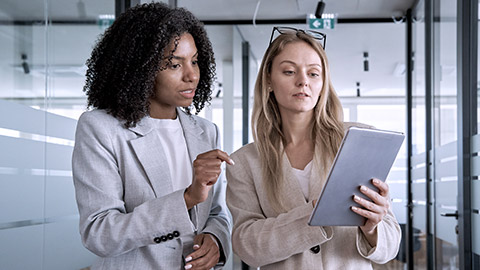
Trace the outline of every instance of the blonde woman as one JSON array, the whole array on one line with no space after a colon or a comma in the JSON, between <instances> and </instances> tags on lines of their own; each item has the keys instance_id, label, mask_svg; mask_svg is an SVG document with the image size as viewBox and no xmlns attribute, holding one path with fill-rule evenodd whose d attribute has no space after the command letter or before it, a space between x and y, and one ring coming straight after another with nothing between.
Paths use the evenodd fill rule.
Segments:
<instances>
[{"instance_id":1,"label":"blonde woman","mask_svg":"<svg viewBox=\"0 0 480 270\"><path fill-rule=\"evenodd\" d=\"M342 107L330 81L327 59L321 43L325 44L325 35L317 32L275 27L271 35L280 34L270 45L263 59L255 87L252 127L255 142L242 147L231 156L236 165L227 167L227 203L234 220L232 239L233 251L247 264L264 269L372 269L372 263L386 263L397 255L401 235L400 228L390 208L388 185L377 179L372 180L378 192L361 186L362 191L372 202L359 198L354 198L361 207L353 207L352 211L367 218L365 225L358 227L313 227L306 224L315 204L315 200L322 189L327 172L334 158L345 131L351 124L343 123Z\"/></svg>"}]
</instances>

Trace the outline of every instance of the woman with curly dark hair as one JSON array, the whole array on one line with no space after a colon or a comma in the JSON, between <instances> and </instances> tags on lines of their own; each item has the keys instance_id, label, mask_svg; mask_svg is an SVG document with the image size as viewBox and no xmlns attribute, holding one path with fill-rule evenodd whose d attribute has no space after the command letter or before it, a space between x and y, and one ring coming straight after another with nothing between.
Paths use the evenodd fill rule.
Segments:
<instances>
[{"instance_id":1,"label":"woman with curly dark hair","mask_svg":"<svg viewBox=\"0 0 480 270\"><path fill-rule=\"evenodd\" d=\"M230 245L230 222L225 204L225 181L220 168L222 161L233 164L228 154L218 149L220 144L218 128L213 123L191 114L192 107L198 112L209 102L215 69L212 47L202 24L187 10L180 8L173 9L162 3L152 3L137 6L128 10L118 18L98 42L87 62L88 67L86 84L84 90L88 97L88 104L93 110L83 113L78 122L73 158L73 175L80 218L80 231L84 245L100 257L92 269L210 269L226 261Z\"/></svg>"}]
</instances>

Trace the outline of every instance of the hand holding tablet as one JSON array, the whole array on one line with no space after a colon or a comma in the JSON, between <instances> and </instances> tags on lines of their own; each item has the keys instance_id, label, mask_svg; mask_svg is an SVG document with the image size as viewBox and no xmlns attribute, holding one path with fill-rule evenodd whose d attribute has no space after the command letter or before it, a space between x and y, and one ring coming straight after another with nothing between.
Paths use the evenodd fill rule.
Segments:
<instances>
[{"instance_id":1,"label":"hand holding tablet","mask_svg":"<svg viewBox=\"0 0 480 270\"><path fill-rule=\"evenodd\" d=\"M374 207L370 201L380 205L389 204L382 195L383 191L372 184L372 179L385 180L393 164L404 139L404 133L352 127L347 131L333 163L323 190L310 217L309 225L316 226L367 226L365 217L357 214L363 212L362 208ZM366 187L366 191L361 191L359 187ZM352 212L352 207L358 208ZM380 182L376 186L382 186Z\"/></svg>"}]
</instances>

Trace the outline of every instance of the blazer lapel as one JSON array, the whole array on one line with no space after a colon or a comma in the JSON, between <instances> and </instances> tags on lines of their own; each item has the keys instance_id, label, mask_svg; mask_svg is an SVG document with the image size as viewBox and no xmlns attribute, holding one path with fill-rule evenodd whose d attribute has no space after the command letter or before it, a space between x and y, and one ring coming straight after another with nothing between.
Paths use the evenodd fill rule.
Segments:
<instances>
[{"instance_id":1,"label":"blazer lapel","mask_svg":"<svg viewBox=\"0 0 480 270\"><path fill-rule=\"evenodd\" d=\"M185 139L187 146L192 165L193 167L193 162L199 154L212 150L211 139L208 139L207 132L197 124L195 119L181 110L177 108L177 114L180 120L184 133ZM196 228L203 225L206 221L205 219L209 216L210 208L210 204L206 202L201 203L197 204L194 211L190 211L192 221ZM213 191L213 187L208 194L211 199Z\"/></svg>"},{"instance_id":2,"label":"blazer lapel","mask_svg":"<svg viewBox=\"0 0 480 270\"><path fill-rule=\"evenodd\" d=\"M298 181L297 177L293 174L291 165L286 154L284 152L283 159L283 171L285 179L284 186L283 185L284 190L283 195L284 193L283 199L285 203L285 207L288 209L292 209L305 204L306 202L305 197Z\"/></svg>"},{"instance_id":3,"label":"blazer lapel","mask_svg":"<svg viewBox=\"0 0 480 270\"><path fill-rule=\"evenodd\" d=\"M145 117L134 127L130 128L130 130L138 134L139 137L130 141L132 147L146 174L156 197L158 197L162 194L170 193L173 189L170 172L167 160L160 140L153 130L152 124L149 118Z\"/></svg>"},{"instance_id":4,"label":"blazer lapel","mask_svg":"<svg viewBox=\"0 0 480 270\"><path fill-rule=\"evenodd\" d=\"M315 161L314 159L313 163L311 175L309 182L309 201L316 200L318 199L322 191L324 186L325 178L324 174L319 173L322 172L321 168L318 168L318 167L314 161Z\"/></svg>"},{"instance_id":5,"label":"blazer lapel","mask_svg":"<svg viewBox=\"0 0 480 270\"><path fill-rule=\"evenodd\" d=\"M184 134L187 147L192 164L198 155L207 151L212 150L212 146L205 135L205 131L196 123L195 119L187 114L181 110L177 108L177 114L183 129Z\"/></svg>"}]
</instances>

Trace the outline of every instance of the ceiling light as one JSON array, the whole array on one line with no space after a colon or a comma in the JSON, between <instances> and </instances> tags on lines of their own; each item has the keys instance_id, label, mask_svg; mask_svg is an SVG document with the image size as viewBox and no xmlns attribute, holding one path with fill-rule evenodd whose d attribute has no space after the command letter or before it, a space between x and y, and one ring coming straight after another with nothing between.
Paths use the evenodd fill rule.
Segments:
<instances>
[{"instance_id":1,"label":"ceiling light","mask_svg":"<svg viewBox=\"0 0 480 270\"><path fill-rule=\"evenodd\" d=\"M315 13L315 17L317 18L321 18L325 8L325 3L323 1L318 2L317 7Z\"/></svg>"},{"instance_id":2,"label":"ceiling light","mask_svg":"<svg viewBox=\"0 0 480 270\"><path fill-rule=\"evenodd\" d=\"M22 63L21 65L23 69L24 73L24 74L28 74L30 73L30 69L28 64L27 61L27 55L25 54L21 54Z\"/></svg>"},{"instance_id":3,"label":"ceiling light","mask_svg":"<svg viewBox=\"0 0 480 270\"><path fill-rule=\"evenodd\" d=\"M364 58L363 65L364 63L363 67L364 65L364 71L367 72L369 71L369 63L368 56L369 58L368 52L364 52L363 54Z\"/></svg>"}]
</instances>

